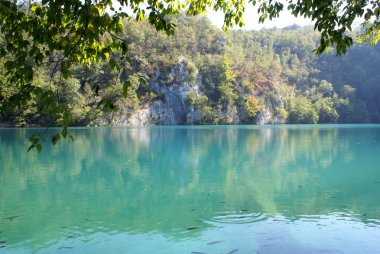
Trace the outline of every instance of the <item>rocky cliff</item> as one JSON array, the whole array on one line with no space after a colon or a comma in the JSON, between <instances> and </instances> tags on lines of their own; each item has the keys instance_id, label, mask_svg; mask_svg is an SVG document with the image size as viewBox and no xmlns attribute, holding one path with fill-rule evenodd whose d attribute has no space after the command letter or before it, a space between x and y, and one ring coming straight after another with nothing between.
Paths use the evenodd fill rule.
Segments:
<instances>
[{"instance_id":1,"label":"rocky cliff","mask_svg":"<svg viewBox=\"0 0 380 254\"><path fill-rule=\"evenodd\" d=\"M209 122L205 121L201 122L202 114L202 108L198 108L193 104L188 102L188 96L190 93L199 99L203 94L202 90L202 78L198 70L195 70L195 79L191 80L189 72L186 67L185 63L185 59L181 57L178 61L178 66L172 69L171 74L174 80L169 84L160 83L160 77L161 73L158 70L153 77L147 80L153 93L160 95L159 99L151 100L148 104L134 111L129 116L123 115L114 115L109 120L102 119L96 124L101 125L140 126L161 125L183 125L206 124L215 124L215 122ZM248 124L259 124L259 125L277 123L283 123L286 121L276 114L274 109L279 106L267 100L264 95L260 95L264 104L257 113L255 117ZM220 124L238 124L247 123L242 120L241 113L236 105L230 104L223 108L218 106L218 118L223 120Z\"/></svg>"}]
</instances>

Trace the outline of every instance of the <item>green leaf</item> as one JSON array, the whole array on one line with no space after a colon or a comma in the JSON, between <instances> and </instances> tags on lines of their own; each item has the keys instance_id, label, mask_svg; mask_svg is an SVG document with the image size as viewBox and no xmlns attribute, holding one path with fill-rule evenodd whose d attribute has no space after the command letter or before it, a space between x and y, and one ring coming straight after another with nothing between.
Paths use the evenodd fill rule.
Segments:
<instances>
[{"instance_id":1,"label":"green leaf","mask_svg":"<svg viewBox=\"0 0 380 254\"><path fill-rule=\"evenodd\" d=\"M112 70L114 70L115 69L117 65L114 59L110 59L109 61L109 65Z\"/></svg>"},{"instance_id":2,"label":"green leaf","mask_svg":"<svg viewBox=\"0 0 380 254\"><path fill-rule=\"evenodd\" d=\"M30 151L35 147L35 144L31 144L33 145L30 145L27 151L29 152Z\"/></svg>"},{"instance_id":3,"label":"green leaf","mask_svg":"<svg viewBox=\"0 0 380 254\"><path fill-rule=\"evenodd\" d=\"M66 138L68 134L68 130L66 126L65 126L62 131L62 137L65 138Z\"/></svg>"},{"instance_id":4,"label":"green leaf","mask_svg":"<svg viewBox=\"0 0 380 254\"><path fill-rule=\"evenodd\" d=\"M38 142L35 146L35 147L40 154L42 150L42 145L39 143Z\"/></svg>"},{"instance_id":5,"label":"green leaf","mask_svg":"<svg viewBox=\"0 0 380 254\"><path fill-rule=\"evenodd\" d=\"M128 80L124 82L123 85L123 97L126 98L128 97L129 90L131 86L131 82Z\"/></svg>"},{"instance_id":6,"label":"green leaf","mask_svg":"<svg viewBox=\"0 0 380 254\"><path fill-rule=\"evenodd\" d=\"M55 134L52 138L52 144L55 145L59 140L61 136L61 135L59 132Z\"/></svg>"},{"instance_id":7,"label":"green leaf","mask_svg":"<svg viewBox=\"0 0 380 254\"><path fill-rule=\"evenodd\" d=\"M147 85L147 81L145 77L141 76L140 78L139 76L139 83L145 85Z\"/></svg>"},{"instance_id":8,"label":"green leaf","mask_svg":"<svg viewBox=\"0 0 380 254\"><path fill-rule=\"evenodd\" d=\"M121 46L122 51L122 55L125 55L128 51L128 45L126 41L122 41Z\"/></svg>"},{"instance_id":9,"label":"green leaf","mask_svg":"<svg viewBox=\"0 0 380 254\"><path fill-rule=\"evenodd\" d=\"M68 137L72 142L75 142L76 139L73 135L69 134Z\"/></svg>"},{"instance_id":10,"label":"green leaf","mask_svg":"<svg viewBox=\"0 0 380 254\"><path fill-rule=\"evenodd\" d=\"M31 11L34 12L35 12L38 7L38 5L32 5L30 8Z\"/></svg>"}]
</instances>

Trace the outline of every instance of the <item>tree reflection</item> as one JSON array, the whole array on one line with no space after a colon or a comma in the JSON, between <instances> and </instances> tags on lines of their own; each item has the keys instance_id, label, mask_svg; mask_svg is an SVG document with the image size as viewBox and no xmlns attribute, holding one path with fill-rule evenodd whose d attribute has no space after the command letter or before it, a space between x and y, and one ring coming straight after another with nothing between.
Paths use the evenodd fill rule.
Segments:
<instances>
[{"instance_id":1,"label":"tree reflection","mask_svg":"<svg viewBox=\"0 0 380 254\"><path fill-rule=\"evenodd\" d=\"M26 153L27 137L34 129L0 129L0 229L11 245L32 239L27 245L31 248L37 248L52 241L66 237L74 230L78 235L84 236L90 232L118 232L145 233L156 231L174 240L184 237L194 237L213 224L207 223L223 216L233 222L236 214L270 217L280 214L291 220L310 215L320 215L336 212L348 212L364 222L371 219L380 219L380 208L378 194L380 186L380 174L375 166L380 164L378 153L380 148L375 141L380 135L379 128L249 127L168 127L134 128L81 128L72 130L77 139L74 144L61 142L54 146L46 143L42 154ZM20 216L12 220L5 218Z\"/></svg>"}]
</instances>

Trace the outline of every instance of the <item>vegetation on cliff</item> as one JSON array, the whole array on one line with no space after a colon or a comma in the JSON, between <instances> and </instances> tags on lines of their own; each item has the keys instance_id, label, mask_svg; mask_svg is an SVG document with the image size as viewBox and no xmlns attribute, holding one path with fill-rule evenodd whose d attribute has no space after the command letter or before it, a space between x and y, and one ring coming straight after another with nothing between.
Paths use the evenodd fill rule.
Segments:
<instances>
[{"instance_id":1,"label":"vegetation on cliff","mask_svg":"<svg viewBox=\"0 0 380 254\"><path fill-rule=\"evenodd\" d=\"M175 123L182 124L281 123L335 123L380 122L380 105L377 99L380 92L378 85L379 75L376 66L379 66L380 52L378 45L370 47L356 44L349 49L346 54L338 58L334 51L318 56L311 52L318 46L319 34L311 28L294 27L256 31L233 30L225 32L213 26L206 17L189 17L183 14L171 16L171 22L176 24L177 28L175 34L169 37L163 32L159 32L146 21L134 22L125 22L123 36L128 45L127 57L117 65L119 54L116 50L111 58L115 65L104 62L89 66L76 65L72 67L73 75L65 80L59 74L52 77L54 69L39 67L31 84L33 93L15 107L11 102L23 94L24 87L9 85L6 78L4 65L7 59L2 58L0 68L1 122L8 125L21 126L52 125L64 124L71 125L128 124L131 117L158 102L165 103L167 94L161 88L186 87L186 92L181 94L186 114L193 114L191 123L187 118ZM166 124L148 115L144 123L157 124ZM52 107L65 108L62 114L51 115ZM53 103L46 103L52 96L57 100ZM120 117L127 120L117 122Z\"/></svg>"}]
</instances>

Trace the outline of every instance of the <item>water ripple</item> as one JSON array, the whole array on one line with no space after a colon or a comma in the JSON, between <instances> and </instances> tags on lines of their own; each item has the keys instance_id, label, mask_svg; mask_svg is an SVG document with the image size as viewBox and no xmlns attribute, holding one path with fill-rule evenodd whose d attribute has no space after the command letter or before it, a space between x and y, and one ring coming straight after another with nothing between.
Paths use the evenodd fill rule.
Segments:
<instances>
[{"instance_id":1,"label":"water ripple","mask_svg":"<svg viewBox=\"0 0 380 254\"><path fill-rule=\"evenodd\" d=\"M221 214L211 219L210 220L210 221L219 223L230 224L241 224L257 222L266 220L267 216L263 213L259 212L255 213L251 213L231 212L228 212Z\"/></svg>"}]
</instances>

